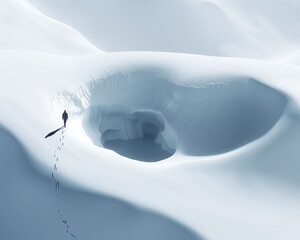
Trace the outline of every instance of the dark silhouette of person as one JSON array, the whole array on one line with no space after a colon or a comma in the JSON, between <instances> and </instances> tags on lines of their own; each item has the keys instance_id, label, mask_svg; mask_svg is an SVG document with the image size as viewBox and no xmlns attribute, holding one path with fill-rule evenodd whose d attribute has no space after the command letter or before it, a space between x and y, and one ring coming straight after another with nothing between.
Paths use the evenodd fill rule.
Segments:
<instances>
[{"instance_id":1,"label":"dark silhouette of person","mask_svg":"<svg viewBox=\"0 0 300 240\"><path fill-rule=\"evenodd\" d=\"M64 126L66 129L66 123L68 119L68 114L65 109L62 115L62 119L64 120Z\"/></svg>"}]
</instances>

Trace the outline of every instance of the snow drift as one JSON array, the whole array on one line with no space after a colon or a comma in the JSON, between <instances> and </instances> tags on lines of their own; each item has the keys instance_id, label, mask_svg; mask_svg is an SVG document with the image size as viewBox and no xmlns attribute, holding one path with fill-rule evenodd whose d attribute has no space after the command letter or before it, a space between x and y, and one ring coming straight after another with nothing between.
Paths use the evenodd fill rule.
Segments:
<instances>
[{"instance_id":1,"label":"snow drift","mask_svg":"<svg viewBox=\"0 0 300 240\"><path fill-rule=\"evenodd\" d=\"M163 0L141 1L105 0L91 0L87 1L75 0L28 0L44 13L69 25L80 31L85 36L98 48L108 51L164 51L223 56L257 58L268 59L288 51L299 49L299 41L300 31L296 23L300 22L299 15L299 3L294 0L284 1L280 0L251 1L247 0L238 2L230 0Z\"/></svg>"},{"instance_id":2,"label":"snow drift","mask_svg":"<svg viewBox=\"0 0 300 240\"><path fill-rule=\"evenodd\" d=\"M0 7L0 30L1 34L0 43L0 49L30 49L55 54L64 54L68 55L79 54L89 54L100 51L90 43L79 33L70 27L46 16L37 11L35 8L25 1L19 0L2 0Z\"/></svg>"},{"instance_id":3,"label":"snow drift","mask_svg":"<svg viewBox=\"0 0 300 240\"><path fill-rule=\"evenodd\" d=\"M29 0L34 4L42 11L51 16L64 22L77 29L86 36L99 48L108 51L130 51L134 50L145 51L157 51L180 52L213 55L247 55L258 55L259 53L255 48L257 44L248 37L235 20L223 7L213 1L193 1L169 0L161 1L157 0L153 1L142 1L137 4L134 0L125 2L121 0L107 1L108 0L83 2L78 0L70 2L70 1ZM63 9L69 9L66 11L60 11Z\"/></svg>"}]
</instances>

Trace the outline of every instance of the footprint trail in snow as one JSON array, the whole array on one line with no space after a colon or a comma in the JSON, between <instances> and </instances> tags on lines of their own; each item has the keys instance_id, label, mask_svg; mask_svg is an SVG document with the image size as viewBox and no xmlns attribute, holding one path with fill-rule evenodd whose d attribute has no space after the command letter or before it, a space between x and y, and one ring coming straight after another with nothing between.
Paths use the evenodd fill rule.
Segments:
<instances>
[{"instance_id":1,"label":"footprint trail in snow","mask_svg":"<svg viewBox=\"0 0 300 240\"><path fill-rule=\"evenodd\" d=\"M62 149L64 145L64 130L62 130L62 135L59 139L60 143L59 145L54 152L54 156L55 162L53 168L52 175L51 173L52 178L55 183L56 192L57 206L57 210L59 217L59 218L63 224L64 224L66 229L66 233L72 238L70 239L77 239L75 235L70 231L70 227L68 222L63 213L61 209L60 200L59 190L60 188L60 183L57 177L56 176L57 170L58 172L59 156L58 158L59 153Z\"/></svg>"}]
</instances>

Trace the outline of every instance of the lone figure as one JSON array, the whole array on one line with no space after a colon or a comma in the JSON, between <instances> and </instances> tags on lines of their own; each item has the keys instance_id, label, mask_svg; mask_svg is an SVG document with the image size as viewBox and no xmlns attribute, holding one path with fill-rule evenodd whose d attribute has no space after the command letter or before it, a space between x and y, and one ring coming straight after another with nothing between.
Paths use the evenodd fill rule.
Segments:
<instances>
[{"instance_id":1,"label":"lone figure","mask_svg":"<svg viewBox=\"0 0 300 240\"><path fill-rule=\"evenodd\" d=\"M68 114L65 109L62 115L62 119L64 120L64 128L66 128L66 123L68 119Z\"/></svg>"}]
</instances>

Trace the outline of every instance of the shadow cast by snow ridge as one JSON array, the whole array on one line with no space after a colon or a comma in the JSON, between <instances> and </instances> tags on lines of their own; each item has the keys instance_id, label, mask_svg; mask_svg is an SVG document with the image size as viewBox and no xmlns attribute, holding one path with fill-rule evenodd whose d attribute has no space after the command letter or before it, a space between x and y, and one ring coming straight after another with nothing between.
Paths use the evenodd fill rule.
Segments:
<instances>
[{"instance_id":1,"label":"shadow cast by snow ridge","mask_svg":"<svg viewBox=\"0 0 300 240\"><path fill-rule=\"evenodd\" d=\"M16 138L14 138L5 128L0 127L0 146L2 169L5 169L0 176L1 199L0 212L0 224L1 228L0 235L0 239L8 239L15 240L20 239L42 240L65 239L66 235L64 227L58 219L57 212L55 190L52 181L36 172L32 167L25 151ZM111 197L101 195L97 195L62 187L60 191L62 208L74 233L78 239L94 240L99 239L113 240L117 239L132 240L199 240L204 238L198 236L188 229L180 224L161 215L137 208L125 202Z\"/></svg>"}]
</instances>

